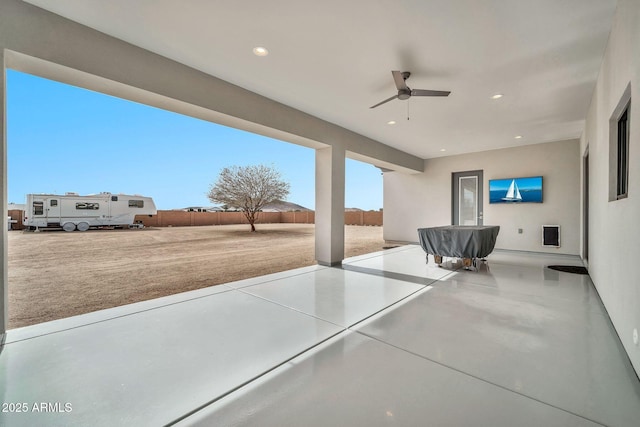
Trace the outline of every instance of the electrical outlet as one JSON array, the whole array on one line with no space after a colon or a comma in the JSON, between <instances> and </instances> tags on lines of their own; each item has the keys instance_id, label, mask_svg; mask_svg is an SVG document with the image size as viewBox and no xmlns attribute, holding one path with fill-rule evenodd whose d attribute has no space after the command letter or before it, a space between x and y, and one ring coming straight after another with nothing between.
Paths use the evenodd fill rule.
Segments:
<instances>
[{"instance_id":1,"label":"electrical outlet","mask_svg":"<svg viewBox=\"0 0 640 427\"><path fill-rule=\"evenodd\" d=\"M523 229L522 228L518 228L518 234L523 234Z\"/></svg>"},{"instance_id":2,"label":"electrical outlet","mask_svg":"<svg viewBox=\"0 0 640 427\"><path fill-rule=\"evenodd\" d=\"M633 333L633 341L635 345L638 345L639 341L638 332L637 328L634 328Z\"/></svg>"}]
</instances>

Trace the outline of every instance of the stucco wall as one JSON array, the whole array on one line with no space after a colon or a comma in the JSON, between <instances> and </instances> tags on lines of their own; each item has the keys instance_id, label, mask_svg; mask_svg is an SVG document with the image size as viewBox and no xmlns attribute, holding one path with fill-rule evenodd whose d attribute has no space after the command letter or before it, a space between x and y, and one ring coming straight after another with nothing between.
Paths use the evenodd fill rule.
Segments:
<instances>
[{"instance_id":1,"label":"stucco wall","mask_svg":"<svg viewBox=\"0 0 640 427\"><path fill-rule=\"evenodd\" d=\"M619 0L612 30L597 85L588 114L585 132L581 141L581 154L585 153L588 146L589 160L589 245L588 264L591 277L602 299L621 340L637 372L640 372L640 346L632 341L634 328L640 333L640 270L635 268L640 256L640 229L636 226L640 215L640 82L640 4L637 0ZM616 201L609 201L609 174L611 170L609 160L609 121L625 90L630 85L631 91L628 198Z\"/></svg>"},{"instance_id":2,"label":"stucco wall","mask_svg":"<svg viewBox=\"0 0 640 427\"><path fill-rule=\"evenodd\" d=\"M384 173L384 239L395 241L417 241L416 228L451 224L451 187L452 173L475 170L483 170L484 185L484 225L501 225L496 247L504 249L571 254L579 254L580 228L580 164L578 139L558 142L541 144L426 160L424 173L415 175L390 172ZM511 204L489 204L488 181L492 179L535 176L543 176L543 203ZM561 248L543 247L541 243L541 225L561 225ZM517 233L519 228L523 230L522 234Z\"/></svg>"}]
</instances>

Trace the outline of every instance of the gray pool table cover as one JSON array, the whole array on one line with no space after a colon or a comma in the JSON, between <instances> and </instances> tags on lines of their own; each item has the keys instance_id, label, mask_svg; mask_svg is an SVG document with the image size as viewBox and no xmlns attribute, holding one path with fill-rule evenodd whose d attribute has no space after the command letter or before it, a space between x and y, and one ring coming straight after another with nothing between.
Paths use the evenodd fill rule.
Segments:
<instances>
[{"instance_id":1,"label":"gray pool table cover","mask_svg":"<svg viewBox=\"0 0 640 427\"><path fill-rule=\"evenodd\" d=\"M439 227L423 228L418 229L418 233L421 246L427 254L437 255L449 257L464 258L483 258L489 255L493 251L500 228L499 226L443 226Z\"/></svg>"}]
</instances>

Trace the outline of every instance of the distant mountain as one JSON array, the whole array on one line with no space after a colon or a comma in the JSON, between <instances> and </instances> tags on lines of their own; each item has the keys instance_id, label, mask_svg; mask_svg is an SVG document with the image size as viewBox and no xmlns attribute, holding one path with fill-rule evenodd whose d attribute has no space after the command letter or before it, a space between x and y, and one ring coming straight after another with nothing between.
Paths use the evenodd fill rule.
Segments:
<instances>
[{"instance_id":1,"label":"distant mountain","mask_svg":"<svg viewBox=\"0 0 640 427\"><path fill-rule=\"evenodd\" d=\"M269 212L289 212L296 211L303 212L312 211L312 210L296 203L278 200L263 206L262 211ZM200 206L191 206L191 207L172 209L178 211L212 212L217 212L224 211L223 207L217 206L202 207ZM364 210L360 208L353 207L351 208L345 208L345 212L363 212ZM228 207L227 211L240 211L239 208Z\"/></svg>"},{"instance_id":2,"label":"distant mountain","mask_svg":"<svg viewBox=\"0 0 640 427\"><path fill-rule=\"evenodd\" d=\"M285 212L296 211L312 211L305 207L291 202L281 201L277 200L264 206L262 210L265 211Z\"/></svg>"},{"instance_id":3,"label":"distant mountain","mask_svg":"<svg viewBox=\"0 0 640 427\"><path fill-rule=\"evenodd\" d=\"M261 211L272 212L280 212L303 211L310 211L312 210L305 207L291 202L281 201L278 200L268 204L263 207ZM223 207L217 206L204 207L198 206L189 206L191 207L172 209L178 211L184 211L207 212L213 212L224 211ZM237 211L241 210L232 207L228 207L227 211Z\"/></svg>"}]
</instances>

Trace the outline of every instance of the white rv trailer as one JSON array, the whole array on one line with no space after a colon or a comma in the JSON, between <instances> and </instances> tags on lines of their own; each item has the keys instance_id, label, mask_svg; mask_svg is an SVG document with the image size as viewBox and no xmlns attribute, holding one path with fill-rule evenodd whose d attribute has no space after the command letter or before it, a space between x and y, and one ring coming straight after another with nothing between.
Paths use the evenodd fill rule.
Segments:
<instances>
[{"instance_id":1,"label":"white rv trailer","mask_svg":"<svg viewBox=\"0 0 640 427\"><path fill-rule=\"evenodd\" d=\"M26 206L23 223L29 229L34 230L52 228L61 228L66 231L85 231L90 228L103 227L133 227L135 215L152 215L157 213L156 207L151 197L136 195L114 194L106 192L98 194L82 196L76 193L68 193L64 195L42 194L27 194L26 199Z\"/></svg>"}]
</instances>

